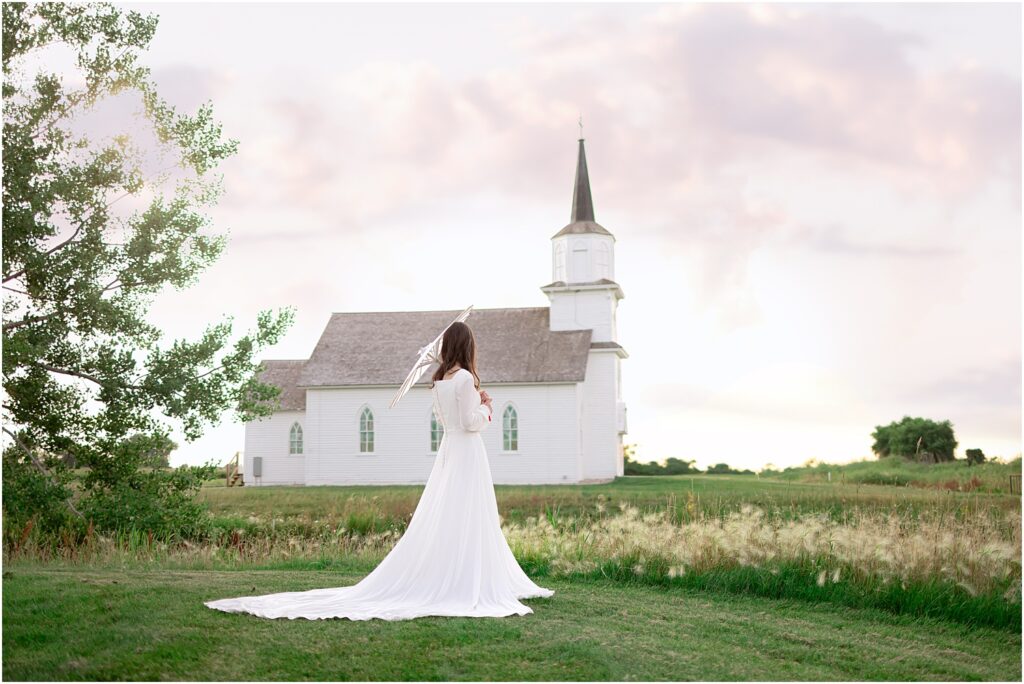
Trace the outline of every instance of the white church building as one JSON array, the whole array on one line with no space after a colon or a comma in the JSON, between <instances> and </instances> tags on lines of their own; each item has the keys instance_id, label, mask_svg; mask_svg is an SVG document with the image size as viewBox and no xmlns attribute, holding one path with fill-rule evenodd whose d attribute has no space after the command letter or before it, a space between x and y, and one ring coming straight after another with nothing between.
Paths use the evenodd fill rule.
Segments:
<instances>
[{"instance_id":1,"label":"white church building","mask_svg":"<svg viewBox=\"0 0 1024 684\"><path fill-rule=\"evenodd\" d=\"M614 235L596 222L582 137L579 146L570 223L551 237L553 282L541 287L551 303L546 307L474 309L466 321L475 334L480 385L493 397L493 420L482 432L495 484L560 484L607 481L623 474L622 436L626 431L626 411L621 392L621 362L628 354L617 342L616 309L624 294L614 278ZM246 423L243 468L245 485L303 484L308 485L424 484L433 466L442 432L433 412L429 385L433 366L393 410L387 405L412 366L418 350L455 318L462 309L436 311L333 313L309 359L262 360L261 381L281 388L278 410L271 415Z\"/></svg>"}]
</instances>

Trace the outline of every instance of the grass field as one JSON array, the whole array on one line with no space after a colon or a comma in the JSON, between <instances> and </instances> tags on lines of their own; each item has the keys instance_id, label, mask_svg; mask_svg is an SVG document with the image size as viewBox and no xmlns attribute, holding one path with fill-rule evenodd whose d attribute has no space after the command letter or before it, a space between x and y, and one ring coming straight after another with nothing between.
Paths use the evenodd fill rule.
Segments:
<instances>
[{"instance_id":1,"label":"grass field","mask_svg":"<svg viewBox=\"0 0 1024 684\"><path fill-rule=\"evenodd\" d=\"M838 610L828 604L676 590L606 581L547 579L544 584L557 592L552 598L527 600L534 614L499 619L425 618L411 621L271 620L212 611L201 604L205 600L242 594L300 590L355 583L363 573L268 571L94 570L21 565L4 570L3 677L8 680L319 680L1020 680L1021 634L870 610Z\"/></svg>"},{"instance_id":2,"label":"grass field","mask_svg":"<svg viewBox=\"0 0 1024 684\"><path fill-rule=\"evenodd\" d=\"M142 530L100 535L86 547L52 549L30 535L21 550L4 555L3 676L8 679L222 679L786 680L1017 680L1021 674L1020 587L1021 499L998 486L1021 462L986 466L983 482L965 488L861 484L879 473L837 474L823 481L815 468L783 478L724 475L627 477L602 485L495 487L506 535L525 570L557 593L552 599L527 599L535 614L504 619L428 618L402 622L273 621L209 610L201 602L212 598L347 585L366 575L405 529L423 486L336 487L205 487L200 495L216 519L218 533L207 541L175 542L148 539Z\"/></svg>"},{"instance_id":3,"label":"grass field","mask_svg":"<svg viewBox=\"0 0 1024 684\"><path fill-rule=\"evenodd\" d=\"M852 510L897 511L913 515L922 510L932 511L945 507L961 511L995 507L1004 510L1020 510L1020 497L1009 495L1005 484L1011 472L1021 473L1019 460L1015 467L993 464L969 469L960 465L965 483L988 467L985 477L993 486L961 491L950 489L861 483L853 477L843 484L837 471L832 482L822 481L812 468L801 481L794 473L784 479L731 475L632 476L617 478L614 483L586 485L495 485L499 508L505 520L516 522L557 509L564 515L590 515L599 496L612 506L624 501L643 510L661 510L693 492L703 515L720 515L750 503L791 516L810 513L825 513L839 520ZM403 529L423 490L423 485L393 486L324 486L222 487L223 480L213 480L200 496L215 515L242 527L256 522L274 520L297 528L318 521L327 524L345 523L349 518L372 517L383 530L392 525ZM896 466L875 462L871 477L883 481ZM937 482L952 480L948 473Z\"/></svg>"},{"instance_id":4,"label":"grass field","mask_svg":"<svg viewBox=\"0 0 1024 684\"><path fill-rule=\"evenodd\" d=\"M992 460L973 466L967 466L964 459L934 464L920 463L900 457L872 458L839 465L819 463L809 466L788 468L771 476L785 481L824 482L833 481L846 484L884 484L900 486L932 486L949 489L956 482L963 488L975 488L994 493L1010 493L1009 474L1021 474L1021 456L1017 456L1004 462Z\"/></svg>"}]
</instances>

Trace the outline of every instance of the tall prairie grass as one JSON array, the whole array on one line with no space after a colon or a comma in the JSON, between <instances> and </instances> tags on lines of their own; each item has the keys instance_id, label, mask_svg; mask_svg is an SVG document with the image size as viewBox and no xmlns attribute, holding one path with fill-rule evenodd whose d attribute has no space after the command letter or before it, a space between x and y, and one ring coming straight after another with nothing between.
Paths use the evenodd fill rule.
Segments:
<instances>
[{"instance_id":1,"label":"tall prairie grass","mask_svg":"<svg viewBox=\"0 0 1024 684\"><path fill-rule=\"evenodd\" d=\"M919 515L913 519L870 511L848 516L841 524L826 514L806 515L797 519L767 515L762 508L748 504L721 517L701 515L692 496L685 504L694 514L687 523L677 524L670 509L643 513L629 504L619 503L619 514L603 516L583 524L576 518L565 519L550 515L534 517L529 523L505 525L506 536L518 556L568 571L591 570L603 559L636 558L639 565L655 562L670 576L731 566L770 567L774 561L803 564L820 569L819 582L838 581L839 576L901 582L940 578L958 585L971 594L989 592L1021 576L1021 518L1018 514L988 508L966 516L943 510ZM1020 582L1008 588L1006 598L1020 601Z\"/></svg>"},{"instance_id":2,"label":"tall prairie grass","mask_svg":"<svg viewBox=\"0 0 1024 684\"><path fill-rule=\"evenodd\" d=\"M521 565L535 576L600 577L705 590L735 591L782 597L826 600L1019 628L1021 604L1021 515L1011 507L982 505L970 499L943 499L947 505L882 509L869 505L805 512L790 506L711 506L692 491L662 499L662 505L644 510L624 500L616 502L599 493L590 502L543 503L535 515L502 518L503 531ZM382 501L373 497L345 500L323 520L250 516L235 526L224 526L215 537L205 541L155 539L141 530L90 535L83 544L57 544L25 534L15 548L5 548L5 560L81 565L217 568L269 567L371 569L389 551L405 529L406 520L397 496Z\"/></svg>"}]
</instances>

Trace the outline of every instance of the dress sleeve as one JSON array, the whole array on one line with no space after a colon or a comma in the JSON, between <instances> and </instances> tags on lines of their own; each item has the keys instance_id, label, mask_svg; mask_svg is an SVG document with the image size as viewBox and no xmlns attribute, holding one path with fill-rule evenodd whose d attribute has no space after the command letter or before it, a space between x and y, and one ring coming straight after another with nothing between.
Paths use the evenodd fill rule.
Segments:
<instances>
[{"instance_id":1,"label":"dress sleeve","mask_svg":"<svg viewBox=\"0 0 1024 684\"><path fill-rule=\"evenodd\" d=\"M474 385L471 373L460 371L455 390L457 405L461 427L468 431L481 431L489 424L490 410L486 404L481 403L480 396Z\"/></svg>"}]
</instances>

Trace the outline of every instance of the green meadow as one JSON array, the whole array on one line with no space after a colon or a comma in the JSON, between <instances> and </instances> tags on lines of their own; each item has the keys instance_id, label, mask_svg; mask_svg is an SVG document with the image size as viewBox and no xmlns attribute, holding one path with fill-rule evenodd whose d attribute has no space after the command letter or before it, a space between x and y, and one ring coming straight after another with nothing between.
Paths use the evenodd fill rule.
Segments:
<instances>
[{"instance_id":1,"label":"green meadow","mask_svg":"<svg viewBox=\"0 0 1024 684\"><path fill-rule=\"evenodd\" d=\"M608 484L557 486L495 486L504 532L524 569L557 594L549 599L526 599L534 614L501 619L426 618L410 621L270 620L209 610L201 602L214 598L354 584L374 567L402 533L422 491L421 486L295 487L224 487L222 479L209 482L200 495L218 523L208 540L154 540L142 529L99 535L79 547L61 547L28 534L17 550L4 549L3 675L6 679L383 680L1017 680L1021 677L1020 495L1009 493L1009 475L1020 472L1020 459L918 477L911 464L879 462L838 467L794 469L769 478L746 475L626 476ZM906 478L902 484L883 484L893 474Z\"/></svg>"}]
</instances>

